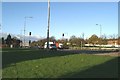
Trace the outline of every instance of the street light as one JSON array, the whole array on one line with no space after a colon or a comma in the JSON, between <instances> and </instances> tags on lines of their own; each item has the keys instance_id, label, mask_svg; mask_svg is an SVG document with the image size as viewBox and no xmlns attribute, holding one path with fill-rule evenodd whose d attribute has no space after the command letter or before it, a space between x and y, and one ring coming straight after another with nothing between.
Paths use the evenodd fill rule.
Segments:
<instances>
[{"instance_id":1,"label":"street light","mask_svg":"<svg viewBox=\"0 0 120 80\"><path fill-rule=\"evenodd\" d=\"M24 48L25 46L25 37L26 25L26 20L29 18L34 18L32 17L25 16L24 19L25 19L24 24Z\"/></svg>"},{"instance_id":2,"label":"street light","mask_svg":"<svg viewBox=\"0 0 120 80\"><path fill-rule=\"evenodd\" d=\"M65 33L62 33L62 39L64 39L65 38L65 34L67 39L68 36L68 33L67 32L63 32Z\"/></svg>"},{"instance_id":3,"label":"street light","mask_svg":"<svg viewBox=\"0 0 120 80\"><path fill-rule=\"evenodd\" d=\"M100 24L95 24L99 26L100 26L100 37L101 39L102 29L102 25Z\"/></svg>"},{"instance_id":4,"label":"street light","mask_svg":"<svg viewBox=\"0 0 120 80\"><path fill-rule=\"evenodd\" d=\"M82 45L84 40L84 33L82 33L82 37L81 37L83 40L83 42L81 39L81 50L83 46L84 45Z\"/></svg>"},{"instance_id":5,"label":"street light","mask_svg":"<svg viewBox=\"0 0 120 80\"><path fill-rule=\"evenodd\" d=\"M47 49L49 49L49 33L50 21L50 0L48 0L48 23L47 36Z\"/></svg>"},{"instance_id":6,"label":"street light","mask_svg":"<svg viewBox=\"0 0 120 80\"><path fill-rule=\"evenodd\" d=\"M0 24L0 32L3 32L2 28L3 28L2 24Z\"/></svg>"},{"instance_id":7,"label":"street light","mask_svg":"<svg viewBox=\"0 0 120 80\"><path fill-rule=\"evenodd\" d=\"M0 25L0 31L2 28L0 23Z\"/></svg>"},{"instance_id":8,"label":"street light","mask_svg":"<svg viewBox=\"0 0 120 80\"><path fill-rule=\"evenodd\" d=\"M102 25L100 24L95 24L99 26L100 26L100 37L101 39L102 29ZM100 47L101 47L101 43L99 42Z\"/></svg>"}]
</instances>

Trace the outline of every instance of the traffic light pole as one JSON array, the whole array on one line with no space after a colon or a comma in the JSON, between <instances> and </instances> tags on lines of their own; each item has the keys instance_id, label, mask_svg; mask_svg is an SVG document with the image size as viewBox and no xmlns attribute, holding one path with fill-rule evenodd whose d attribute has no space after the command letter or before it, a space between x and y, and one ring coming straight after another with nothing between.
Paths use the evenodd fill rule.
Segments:
<instances>
[{"instance_id":1,"label":"traffic light pole","mask_svg":"<svg viewBox=\"0 0 120 80\"><path fill-rule=\"evenodd\" d=\"M50 21L50 0L48 0L48 23L47 36L47 49L49 49L49 33Z\"/></svg>"}]
</instances>

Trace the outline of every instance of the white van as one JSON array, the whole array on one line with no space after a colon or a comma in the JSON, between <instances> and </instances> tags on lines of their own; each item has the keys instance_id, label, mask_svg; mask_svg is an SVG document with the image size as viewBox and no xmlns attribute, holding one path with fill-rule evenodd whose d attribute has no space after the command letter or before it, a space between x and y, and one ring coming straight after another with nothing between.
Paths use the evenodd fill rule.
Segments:
<instances>
[{"instance_id":1,"label":"white van","mask_svg":"<svg viewBox=\"0 0 120 80\"><path fill-rule=\"evenodd\" d=\"M56 44L53 42L49 42L49 49L53 50L57 50ZM46 41L44 47L46 50L47 46L47 42Z\"/></svg>"}]
</instances>

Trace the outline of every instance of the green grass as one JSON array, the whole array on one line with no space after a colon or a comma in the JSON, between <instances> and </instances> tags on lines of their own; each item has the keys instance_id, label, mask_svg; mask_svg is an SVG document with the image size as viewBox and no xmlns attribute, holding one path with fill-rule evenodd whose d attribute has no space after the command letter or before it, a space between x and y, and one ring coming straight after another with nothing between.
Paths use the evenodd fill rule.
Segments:
<instances>
[{"instance_id":1,"label":"green grass","mask_svg":"<svg viewBox=\"0 0 120 80\"><path fill-rule=\"evenodd\" d=\"M87 54L77 54L68 52L52 51L49 52L44 50L35 50L29 51L17 50L16 52L16 49L11 51L12 50L6 49L10 52L3 52L3 74L2 72L3 78L56 78L73 77L101 77L116 78L118 75L118 71L117 73L118 68L117 64L117 57L104 56L100 56ZM5 51L7 51L6 50L2 50Z\"/></svg>"}]
</instances>

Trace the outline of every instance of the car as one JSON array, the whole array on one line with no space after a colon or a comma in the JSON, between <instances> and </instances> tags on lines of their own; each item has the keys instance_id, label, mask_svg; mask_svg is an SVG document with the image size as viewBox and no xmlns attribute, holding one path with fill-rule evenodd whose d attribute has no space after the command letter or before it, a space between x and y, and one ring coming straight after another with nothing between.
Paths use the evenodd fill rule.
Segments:
<instances>
[{"instance_id":1,"label":"car","mask_svg":"<svg viewBox=\"0 0 120 80\"><path fill-rule=\"evenodd\" d=\"M50 44L49 49L52 50L57 50L56 44Z\"/></svg>"},{"instance_id":2,"label":"car","mask_svg":"<svg viewBox=\"0 0 120 80\"><path fill-rule=\"evenodd\" d=\"M57 47L55 43L53 42L49 42L49 49L52 50L57 50ZM48 48L47 47L47 42L45 42L44 49Z\"/></svg>"}]
</instances>

